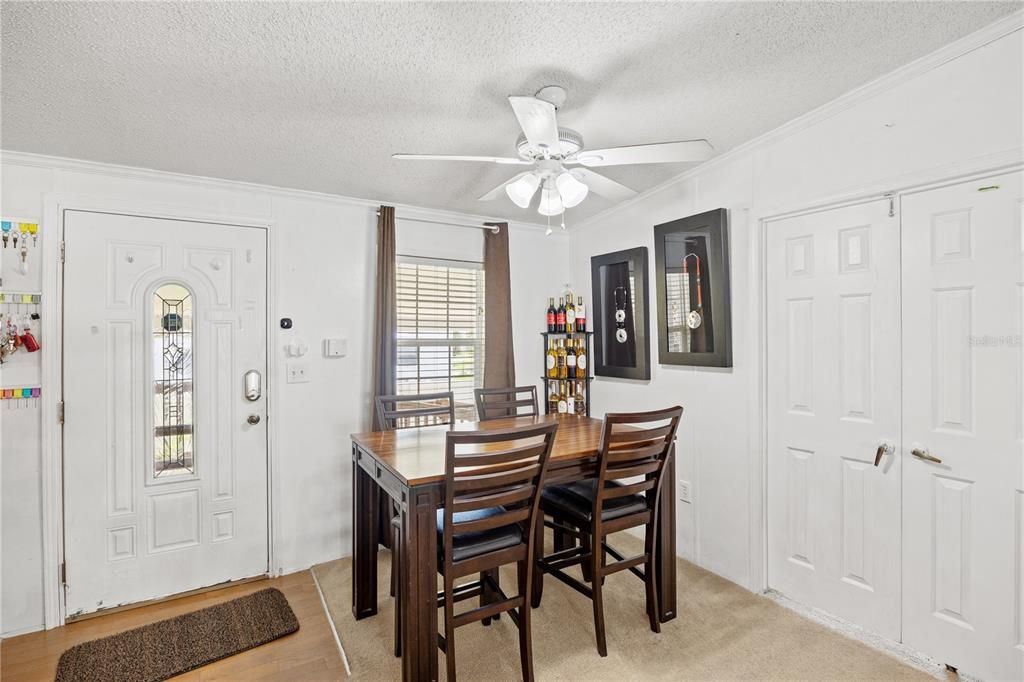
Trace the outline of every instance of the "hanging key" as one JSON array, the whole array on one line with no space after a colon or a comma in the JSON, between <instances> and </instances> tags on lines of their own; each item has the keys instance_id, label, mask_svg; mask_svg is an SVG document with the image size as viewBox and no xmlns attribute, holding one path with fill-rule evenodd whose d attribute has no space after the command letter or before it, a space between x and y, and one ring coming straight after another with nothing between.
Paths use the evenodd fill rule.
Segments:
<instances>
[{"instance_id":1,"label":"hanging key","mask_svg":"<svg viewBox=\"0 0 1024 682\"><path fill-rule=\"evenodd\" d=\"M8 247L9 238L12 227L11 221L2 221L0 224L0 230L2 230L2 235L3 249Z\"/></svg>"}]
</instances>

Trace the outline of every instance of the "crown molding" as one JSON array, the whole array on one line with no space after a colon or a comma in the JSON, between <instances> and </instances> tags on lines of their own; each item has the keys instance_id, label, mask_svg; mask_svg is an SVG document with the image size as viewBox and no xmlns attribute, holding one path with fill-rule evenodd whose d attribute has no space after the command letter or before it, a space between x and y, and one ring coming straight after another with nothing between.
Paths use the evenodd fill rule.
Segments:
<instances>
[{"instance_id":1,"label":"crown molding","mask_svg":"<svg viewBox=\"0 0 1024 682\"><path fill-rule=\"evenodd\" d=\"M247 192L292 199L302 199L333 204L377 209L381 204L393 206L408 217L438 220L456 220L460 222L507 222L510 229L545 230L546 225L477 214L341 195L210 177L63 157L0 149L0 163L5 164L86 173L116 178L174 183L192 187L234 192Z\"/></svg>"},{"instance_id":2,"label":"crown molding","mask_svg":"<svg viewBox=\"0 0 1024 682\"><path fill-rule=\"evenodd\" d=\"M1024 10L1018 10L980 29L841 95L834 99L773 129L634 196L594 215L572 226L569 231L583 230L604 219L719 166L725 165L837 115L883 92L894 89L910 80L975 51L1024 28Z\"/></svg>"}]
</instances>

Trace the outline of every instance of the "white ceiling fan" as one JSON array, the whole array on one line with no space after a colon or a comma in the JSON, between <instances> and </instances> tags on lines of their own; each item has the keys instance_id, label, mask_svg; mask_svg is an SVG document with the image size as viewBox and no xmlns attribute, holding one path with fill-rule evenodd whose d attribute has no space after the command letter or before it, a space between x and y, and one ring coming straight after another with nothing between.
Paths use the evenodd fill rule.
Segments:
<instances>
[{"instance_id":1,"label":"white ceiling fan","mask_svg":"<svg viewBox=\"0 0 1024 682\"><path fill-rule=\"evenodd\" d=\"M397 159L460 161L473 161L533 167L511 178L479 198L484 201L496 199L503 191L518 206L527 209L539 188L541 193L537 212L546 216L554 216L582 202L590 191L613 201L620 201L635 195L635 191L590 169L605 166L659 163L694 162L709 159L714 148L703 139L585 150L582 136L578 132L557 126L556 112L566 100L566 90L559 86L545 86L533 96L509 96L509 102L523 131L516 143L517 157L404 154L393 154Z\"/></svg>"}]
</instances>

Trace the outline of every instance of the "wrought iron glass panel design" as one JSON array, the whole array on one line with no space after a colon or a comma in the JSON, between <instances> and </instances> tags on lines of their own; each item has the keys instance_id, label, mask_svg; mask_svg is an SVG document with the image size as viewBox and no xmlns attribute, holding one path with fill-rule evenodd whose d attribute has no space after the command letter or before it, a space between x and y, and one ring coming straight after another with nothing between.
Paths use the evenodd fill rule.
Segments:
<instances>
[{"instance_id":1,"label":"wrought iron glass panel design","mask_svg":"<svg viewBox=\"0 0 1024 682\"><path fill-rule=\"evenodd\" d=\"M154 441L152 474L155 479L195 473L193 429L194 419L193 394L193 298L190 291L182 285L170 283L161 286L154 292L152 329L153 435Z\"/></svg>"}]
</instances>

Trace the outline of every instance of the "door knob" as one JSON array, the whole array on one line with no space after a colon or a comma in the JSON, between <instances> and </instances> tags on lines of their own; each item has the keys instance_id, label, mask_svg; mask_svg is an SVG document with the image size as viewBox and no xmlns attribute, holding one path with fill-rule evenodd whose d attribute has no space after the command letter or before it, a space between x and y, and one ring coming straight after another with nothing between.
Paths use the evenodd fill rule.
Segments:
<instances>
[{"instance_id":1,"label":"door knob","mask_svg":"<svg viewBox=\"0 0 1024 682\"><path fill-rule=\"evenodd\" d=\"M926 449L922 448L912 448L911 454L916 457L923 460L935 463L941 463L942 460L930 454Z\"/></svg>"},{"instance_id":2,"label":"door knob","mask_svg":"<svg viewBox=\"0 0 1024 682\"><path fill-rule=\"evenodd\" d=\"M875 454L874 463L874 467L879 467L881 459L883 455L893 453L895 450L894 446L890 443L885 441L881 441L878 446Z\"/></svg>"},{"instance_id":3,"label":"door knob","mask_svg":"<svg viewBox=\"0 0 1024 682\"><path fill-rule=\"evenodd\" d=\"M259 415L253 414L248 416L247 421L250 425L255 425L259 424L261 419Z\"/></svg>"}]
</instances>

